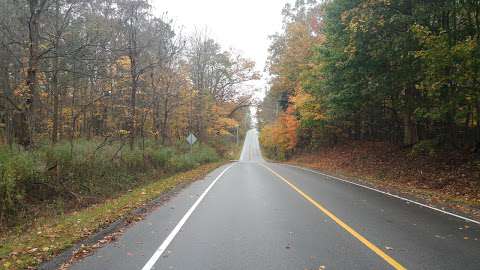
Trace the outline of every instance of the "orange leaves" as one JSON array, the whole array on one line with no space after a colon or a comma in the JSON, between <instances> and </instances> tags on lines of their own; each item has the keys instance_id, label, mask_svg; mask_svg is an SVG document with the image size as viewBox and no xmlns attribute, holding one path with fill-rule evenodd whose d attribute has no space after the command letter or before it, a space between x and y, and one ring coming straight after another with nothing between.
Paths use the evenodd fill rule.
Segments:
<instances>
[{"instance_id":1,"label":"orange leaves","mask_svg":"<svg viewBox=\"0 0 480 270\"><path fill-rule=\"evenodd\" d=\"M229 132L229 128L230 130L238 125L238 123L235 119L223 117L218 117L218 119L217 117L209 130L208 130L210 134L214 136L217 135L224 136L233 135Z\"/></svg>"},{"instance_id":2,"label":"orange leaves","mask_svg":"<svg viewBox=\"0 0 480 270\"><path fill-rule=\"evenodd\" d=\"M211 106L209 115L211 122L210 128L208 128L208 133L212 136L232 136L231 130L239 125L238 121L234 119L227 116L229 111L230 111L233 104L227 103L217 104Z\"/></svg>"},{"instance_id":3,"label":"orange leaves","mask_svg":"<svg viewBox=\"0 0 480 270\"><path fill-rule=\"evenodd\" d=\"M276 75L272 82L271 91L275 91L279 92L288 91L290 94L294 89L299 81L301 74L307 67L309 63L307 60L312 56L314 45L320 43L324 38L322 34L313 34L309 21L302 20L289 23L285 26L285 31L281 36L276 36L270 49L269 69L270 73Z\"/></svg>"},{"instance_id":4,"label":"orange leaves","mask_svg":"<svg viewBox=\"0 0 480 270\"><path fill-rule=\"evenodd\" d=\"M298 121L294 115L294 108L290 106L289 105L286 112L281 114L279 118L279 122L281 126L282 129L280 130L286 138L286 148L287 150L291 150L296 146L297 142L297 130L299 126Z\"/></svg>"},{"instance_id":5,"label":"orange leaves","mask_svg":"<svg viewBox=\"0 0 480 270\"><path fill-rule=\"evenodd\" d=\"M22 81L21 83L16 86L13 92L14 94L14 96L21 97L22 97L28 94L28 86L26 82L27 81Z\"/></svg>"},{"instance_id":6,"label":"orange leaves","mask_svg":"<svg viewBox=\"0 0 480 270\"><path fill-rule=\"evenodd\" d=\"M117 65L123 69L128 70L130 68L130 64L131 64L130 60L128 56L122 56L120 57L119 57L117 61Z\"/></svg>"},{"instance_id":7,"label":"orange leaves","mask_svg":"<svg viewBox=\"0 0 480 270\"><path fill-rule=\"evenodd\" d=\"M295 91L295 96L290 97L290 101L293 105L293 107L299 114L301 119L308 120L323 120L327 118L323 113L321 108L321 104L315 97L308 93L304 91L301 87L297 87Z\"/></svg>"},{"instance_id":8,"label":"orange leaves","mask_svg":"<svg viewBox=\"0 0 480 270\"><path fill-rule=\"evenodd\" d=\"M287 153L292 151L297 144L297 129L299 128L299 124L294 114L294 108L291 106L289 106L286 112L280 114L280 115L276 121L270 124L267 124L262 130L260 134L260 140L263 147L267 150L267 154L276 158L284 159L286 157Z\"/></svg>"}]
</instances>

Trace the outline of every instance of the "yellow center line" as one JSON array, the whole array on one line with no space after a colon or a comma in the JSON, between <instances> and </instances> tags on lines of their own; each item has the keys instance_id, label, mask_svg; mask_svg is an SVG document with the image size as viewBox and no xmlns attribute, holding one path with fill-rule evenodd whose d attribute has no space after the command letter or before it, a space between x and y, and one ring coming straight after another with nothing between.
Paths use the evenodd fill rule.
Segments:
<instances>
[{"instance_id":1,"label":"yellow center line","mask_svg":"<svg viewBox=\"0 0 480 270\"><path fill-rule=\"evenodd\" d=\"M267 169L273 174L282 180L303 197L317 208L334 221L341 227L370 249L384 260L389 264L395 269L400 270L406 270L406 268L375 245L369 241L348 225L323 206L309 196L285 178L280 175L274 171L269 167L261 163L258 163Z\"/></svg>"}]
</instances>

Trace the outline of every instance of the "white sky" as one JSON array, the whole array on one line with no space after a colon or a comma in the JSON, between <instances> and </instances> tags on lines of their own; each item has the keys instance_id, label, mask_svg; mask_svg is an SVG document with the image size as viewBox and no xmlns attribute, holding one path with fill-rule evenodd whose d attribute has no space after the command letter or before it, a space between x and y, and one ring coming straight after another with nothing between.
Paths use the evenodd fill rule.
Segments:
<instances>
[{"instance_id":1,"label":"white sky","mask_svg":"<svg viewBox=\"0 0 480 270\"><path fill-rule=\"evenodd\" d=\"M223 49L227 49L231 48L240 53L244 56L256 62L256 67L259 71L263 71L265 62L267 58L270 41L268 37L276 32L280 31L282 22L281 11L283 7L288 0L151 0L154 10L154 14L158 16L167 11L167 17L173 19L176 26L183 26L185 29L185 33L190 33L196 28L202 29L206 27L213 38L222 45ZM263 89L266 83L265 77L262 81L255 83L256 86Z\"/></svg>"}]
</instances>

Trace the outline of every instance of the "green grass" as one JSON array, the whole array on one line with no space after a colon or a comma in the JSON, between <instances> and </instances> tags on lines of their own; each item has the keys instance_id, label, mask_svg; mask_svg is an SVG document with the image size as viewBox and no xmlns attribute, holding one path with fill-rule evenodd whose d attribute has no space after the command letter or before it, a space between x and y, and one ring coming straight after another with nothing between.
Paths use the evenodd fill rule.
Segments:
<instances>
[{"instance_id":1,"label":"green grass","mask_svg":"<svg viewBox=\"0 0 480 270\"><path fill-rule=\"evenodd\" d=\"M221 162L204 165L192 170L174 175L165 179L161 179L136 188L116 198L110 199L75 212L55 217L47 217L39 219L26 230L10 230L0 237L0 269L12 270L38 266L39 263L50 258L73 245L80 240L90 235L111 222L125 215L149 201L171 190L177 186L205 176L208 172L221 165Z\"/></svg>"},{"instance_id":2,"label":"green grass","mask_svg":"<svg viewBox=\"0 0 480 270\"><path fill-rule=\"evenodd\" d=\"M104 144L100 141L76 140L73 145L67 142L59 143L53 146L48 144L40 145L34 150L26 151L16 146L10 147L0 146L0 269L22 269L33 267L57 254L136 208L181 184L202 176L220 164L221 160L233 159L228 153L236 155L240 148L226 145L215 149L204 144L196 144L192 150L183 142L172 146L163 146L151 141L146 141L144 149L139 145L132 150L118 142ZM222 152L221 157L216 151Z\"/></svg>"},{"instance_id":3,"label":"green grass","mask_svg":"<svg viewBox=\"0 0 480 270\"><path fill-rule=\"evenodd\" d=\"M189 148L164 146L148 141L144 150L138 146L132 150L118 142L101 145L100 141L77 140L72 147L67 141L53 146L45 144L32 151L25 151L15 147L0 147L0 232L6 228L28 223L39 216L60 214L64 211L86 206L91 204L114 196L128 190L144 184L145 175L153 172L157 174L171 174L189 170L203 164L219 161L221 158L214 149L206 145L196 145L191 154Z\"/></svg>"},{"instance_id":4,"label":"green grass","mask_svg":"<svg viewBox=\"0 0 480 270\"><path fill-rule=\"evenodd\" d=\"M235 144L228 150L225 156L227 156L224 158L231 160L239 160L240 158L241 153L243 146L242 144L238 144L238 145Z\"/></svg>"}]
</instances>

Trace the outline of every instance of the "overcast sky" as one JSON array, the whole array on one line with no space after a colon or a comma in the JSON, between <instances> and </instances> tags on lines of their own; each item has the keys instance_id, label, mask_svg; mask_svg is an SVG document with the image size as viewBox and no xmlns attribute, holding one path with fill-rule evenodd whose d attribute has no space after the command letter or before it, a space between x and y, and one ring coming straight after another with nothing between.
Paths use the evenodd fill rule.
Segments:
<instances>
[{"instance_id":1,"label":"overcast sky","mask_svg":"<svg viewBox=\"0 0 480 270\"><path fill-rule=\"evenodd\" d=\"M196 27L201 29L207 27L211 36L221 44L224 49L232 48L246 57L255 61L258 70L263 71L265 62L268 54L269 36L281 30L281 11L287 0L151 0L154 8L154 12L158 17L167 10L169 18L174 19L176 25L185 27L187 33L192 32ZM256 85L263 87L264 82Z\"/></svg>"}]
</instances>

